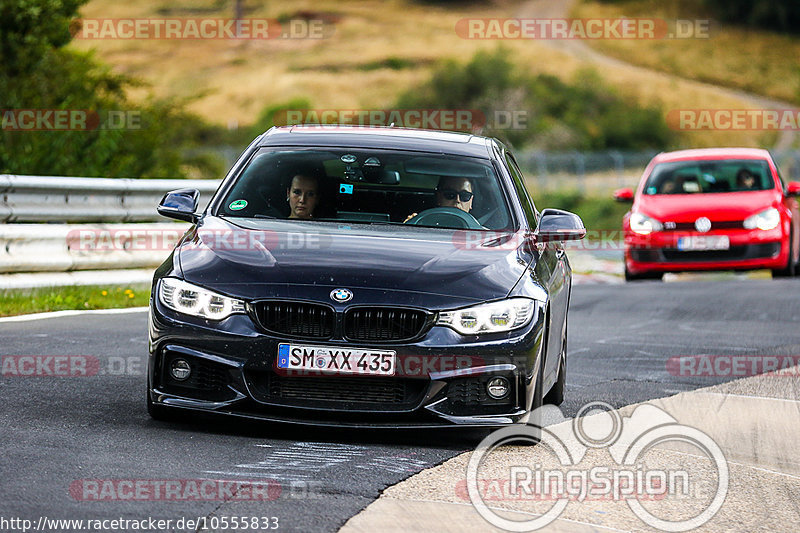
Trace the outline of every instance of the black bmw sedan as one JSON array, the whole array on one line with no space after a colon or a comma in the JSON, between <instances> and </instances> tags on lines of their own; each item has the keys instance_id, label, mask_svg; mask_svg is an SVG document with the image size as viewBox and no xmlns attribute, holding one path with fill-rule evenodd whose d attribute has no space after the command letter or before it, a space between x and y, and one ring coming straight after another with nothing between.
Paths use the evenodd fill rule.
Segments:
<instances>
[{"instance_id":1,"label":"black bmw sedan","mask_svg":"<svg viewBox=\"0 0 800 533\"><path fill-rule=\"evenodd\" d=\"M198 192L187 189L167 193L158 208L161 215L193 223L167 260L156 270L150 303L147 407L153 418L167 418L180 412L201 411L265 420L318 425L377 427L494 426L525 422L530 412L544 402L561 403L565 389L567 313L571 289L571 269L561 241L582 238L586 233L580 217L560 210L536 210L513 156L498 140L467 134L381 127L299 126L269 129L244 151L204 210L198 211Z\"/></svg>"}]
</instances>

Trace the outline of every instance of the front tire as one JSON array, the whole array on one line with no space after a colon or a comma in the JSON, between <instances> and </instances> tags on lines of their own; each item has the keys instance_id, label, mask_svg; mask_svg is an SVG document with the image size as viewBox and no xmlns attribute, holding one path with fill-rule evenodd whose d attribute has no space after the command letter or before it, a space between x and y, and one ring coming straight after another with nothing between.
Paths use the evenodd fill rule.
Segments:
<instances>
[{"instance_id":1,"label":"front tire","mask_svg":"<svg viewBox=\"0 0 800 533\"><path fill-rule=\"evenodd\" d=\"M544 403L557 406L562 404L564 400L565 385L566 379L566 357L565 355L560 358L558 373L558 378L544 399Z\"/></svg>"},{"instance_id":2,"label":"front tire","mask_svg":"<svg viewBox=\"0 0 800 533\"><path fill-rule=\"evenodd\" d=\"M792 249L793 235L790 234L789 239L789 254L786 267L772 270L772 277L775 278L792 277L798 275L799 264L794 261L794 254Z\"/></svg>"},{"instance_id":3,"label":"front tire","mask_svg":"<svg viewBox=\"0 0 800 533\"><path fill-rule=\"evenodd\" d=\"M560 357L558 371L558 376L556 381L543 399L543 403L557 406L563 404L566 384L566 366L567 344L567 326L565 323L564 334L562 341L562 350Z\"/></svg>"}]
</instances>

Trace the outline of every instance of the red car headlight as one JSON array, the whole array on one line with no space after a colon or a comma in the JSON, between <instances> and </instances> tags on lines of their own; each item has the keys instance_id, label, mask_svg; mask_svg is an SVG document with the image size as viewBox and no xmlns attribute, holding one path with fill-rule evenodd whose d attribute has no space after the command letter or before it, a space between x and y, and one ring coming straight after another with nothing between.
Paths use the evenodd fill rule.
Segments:
<instances>
[{"instance_id":1,"label":"red car headlight","mask_svg":"<svg viewBox=\"0 0 800 533\"><path fill-rule=\"evenodd\" d=\"M660 231L663 229L662 223L655 219L638 212L635 212L631 214L629 221L631 230L636 233L643 235L647 235L653 232Z\"/></svg>"},{"instance_id":2,"label":"red car headlight","mask_svg":"<svg viewBox=\"0 0 800 533\"><path fill-rule=\"evenodd\" d=\"M780 214L776 208L770 207L745 219L743 224L746 229L755 229L757 228L765 231L775 229L780 223Z\"/></svg>"}]
</instances>

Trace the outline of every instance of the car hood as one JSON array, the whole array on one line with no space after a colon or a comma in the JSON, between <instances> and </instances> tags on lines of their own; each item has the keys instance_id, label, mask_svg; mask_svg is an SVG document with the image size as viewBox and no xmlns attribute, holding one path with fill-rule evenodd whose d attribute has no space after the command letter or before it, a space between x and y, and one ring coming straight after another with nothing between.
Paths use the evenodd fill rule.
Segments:
<instances>
[{"instance_id":1,"label":"car hood","mask_svg":"<svg viewBox=\"0 0 800 533\"><path fill-rule=\"evenodd\" d=\"M351 303L388 303L429 307L456 306L505 297L522 276L531 257L518 251L519 234L509 233L452 231L397 225L336 224L306 221L236 219L236 224L220 218L208 216L186 235L175 251L185 280L231 295L251 299L272 297L321 300L330 302L330 292L335 288L349 288L355 293Z\"/></svg>"},{"instance_id":2,"label":"car hood","mask_svg":"<svg viewBox=\"0 0 800 533\"><path fill-rule=\"evenodd\" d=\"M634 211L639 211L660 221L693 222L700 216L704 216L713 221L728 221L743 220L749 216L775 204L776 194L772 189L764 191L665 195L646 195L641 196L634 207Z\"/></svg>"}]
</instances>

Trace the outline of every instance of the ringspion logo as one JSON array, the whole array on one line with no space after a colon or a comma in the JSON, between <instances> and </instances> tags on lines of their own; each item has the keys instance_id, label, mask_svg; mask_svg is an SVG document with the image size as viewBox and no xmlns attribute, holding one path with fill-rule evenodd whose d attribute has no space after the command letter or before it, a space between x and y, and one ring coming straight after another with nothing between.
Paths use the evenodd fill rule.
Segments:
<instances>
[{"instance_id":1,"label":"ringspion logo","mask_svg":"<svg viewBox=\"0 0 800 533\"><path fill-rule=\"evenodd\" d=\"M681 424L664 410L649 404L640 405L626 418L605 402L592 402L582 407L570 422L556 406L541 406L531 419L562 422L542 427L531 425L511 426L495 431L483 440L472 454L466 470L466 492L477 512L493 526L510 531L533 531L547 526L557 519L571 502L607 500L625 502L632 513L644 523L661 531L682 532L700 527L714 517L725 501L729 484L728 463L719 445L699 429ZM496 512L496 501L524 501L542 502L534 517L524 521L512 520ZM658 447L672 446L676 443L692 451L680 455L672 454L667 461L656 457L652 462L648 460ZM500 448L522 442L538 445L528 453L518 454ZM463 493L463 485L456 484L456 494Z\"/></svg>"}]
</instances>

